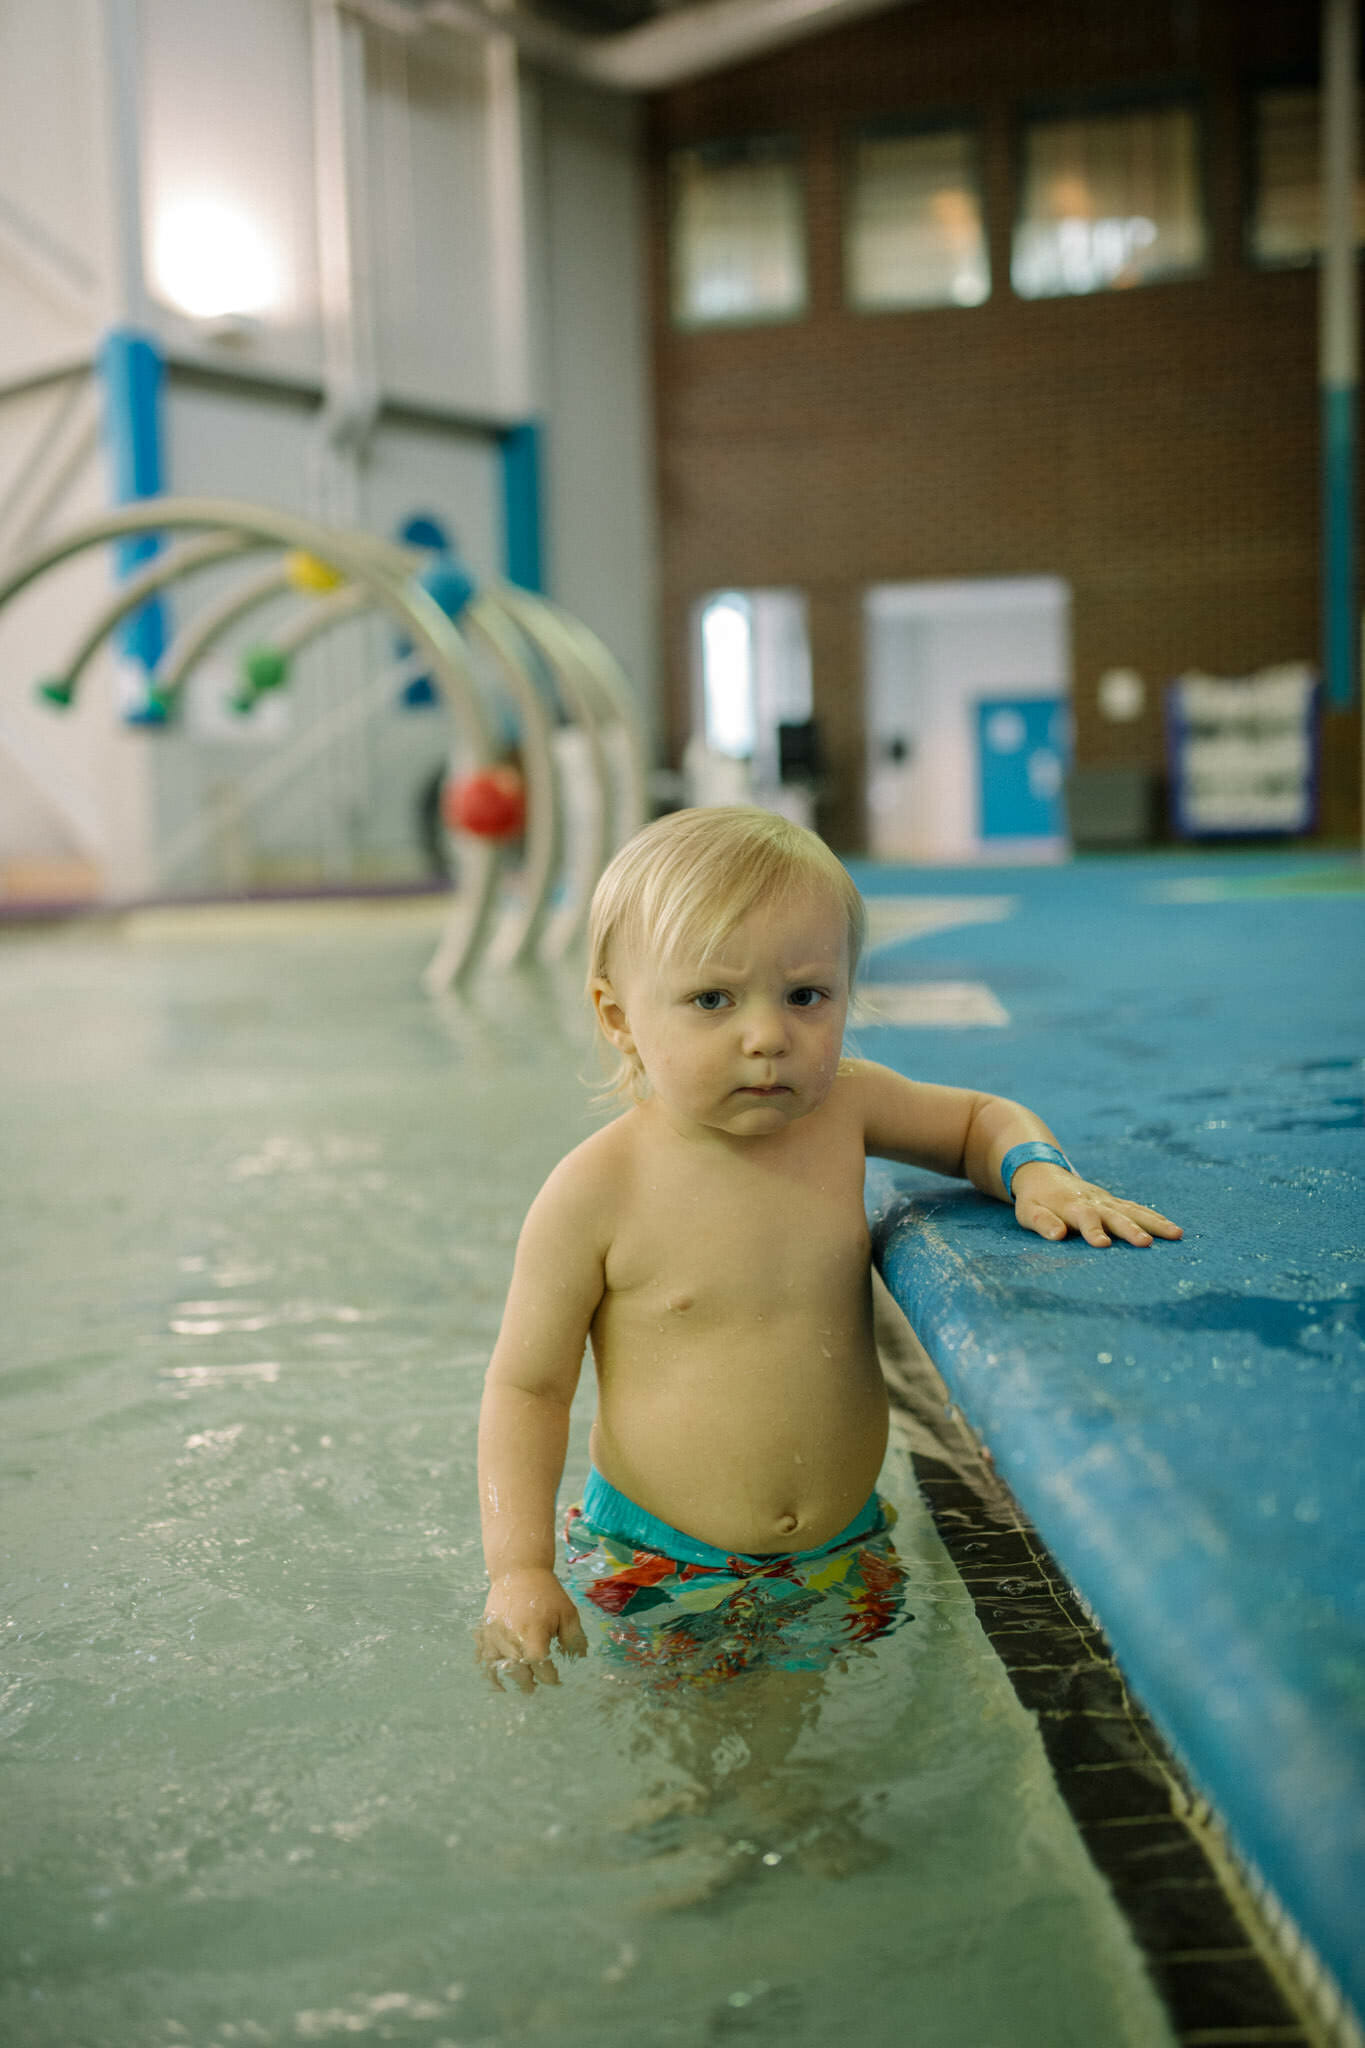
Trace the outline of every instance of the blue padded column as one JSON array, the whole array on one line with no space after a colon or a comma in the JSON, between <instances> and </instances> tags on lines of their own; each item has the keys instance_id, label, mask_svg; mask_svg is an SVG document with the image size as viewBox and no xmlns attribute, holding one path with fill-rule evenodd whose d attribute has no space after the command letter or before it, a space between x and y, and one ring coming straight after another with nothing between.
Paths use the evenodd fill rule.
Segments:
<instances>
[{"instance_id":1,"label":"blue padded column","mask_svg":"<svg viewBox=\"0 0 1365 2048\"><path fill-rule=\"evenodd\" d=\"M103 386L105 437L110 459L114 500L120 504L158 496L163 488L161 406L165 364L157 343L133 329L117 328L106 334L97 354L97 370ZM149 672L155 667L168 641L165 607L159 598L150 601L120 627L119 640L123 652ZM119 574L126 577L161 550L162 539L153 533L130 536L114 544Z\"/></svg>"},{"instance_id":2,"label":"blue padded column","mask_svg":"<svg viewBox=\"0 0 1365 2048\"><path fill-rule=\"evenodd\" d=\"M502 432L500 439L503 473L505 561L507 580L535 593L543 592L543 555L540 475L542 430L538 421L526 421Z\"/></svg>"},{"instance_id":3,"label":"blue padded column","mask_svg":"<svg viewBox=\"0 0 1365 2048\"><path fill-rule=\"evenodd\" d=\"M1321 391L1323 648L1329 700L1334 707L1345 708L1353 702L1356 666L1355 485L1357 394L1355 385L1324 385Z\"/></svg>"},{"instance_id":4,"label":"blue padded column","mask_svg":"<svg viewBox=\"0 0 1365 2048\"><path fill-rule=\"evenodd\" d=\"M1322 0L1322 177L1324 237L1320 275L1319 366L1321 413L1323 655L1329 703L1343 709L1354 701L1357 660L1355 569L1355 479L1356 397L1359 375L1359 272L1355 225L1357 49L1356 0Z\"/></svg>"}]
</instances>

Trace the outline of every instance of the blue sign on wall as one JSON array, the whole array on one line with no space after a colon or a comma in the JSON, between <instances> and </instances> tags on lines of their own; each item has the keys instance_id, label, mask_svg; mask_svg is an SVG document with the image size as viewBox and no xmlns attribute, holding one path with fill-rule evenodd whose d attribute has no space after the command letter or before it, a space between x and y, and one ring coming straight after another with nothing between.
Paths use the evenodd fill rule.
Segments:
<instances>
[{"instance_id":1,"label":"blue sign on wall","mask_svg":"<svg viewBox=\"0 0 1365 2048\"><path fill-rule=\"evenodd\" d=\"M980 838L1061 837L1066 832L1063 791L1069 736L1068 704L1061 698L985 698L977 701L977 719Z\"/></svg>"}]
</instances>

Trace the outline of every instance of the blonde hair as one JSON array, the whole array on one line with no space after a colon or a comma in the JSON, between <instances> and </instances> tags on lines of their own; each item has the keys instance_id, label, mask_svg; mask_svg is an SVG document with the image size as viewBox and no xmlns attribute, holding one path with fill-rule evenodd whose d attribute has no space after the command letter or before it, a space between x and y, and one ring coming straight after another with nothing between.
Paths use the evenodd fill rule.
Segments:
<instances>
[{"instance_id":1,"label":"blonde hair","mask_svg":"<svg viewBox=\"0 0 1365 2048\"><path fill-rule=\"evenodd\" d=\"M667 960L686 948L709 957L759 903L815 887L835 898L846 919L850 982L864 942L866 915L862 899L847 871L818 835L777 814L746 806L690 809L666 815L636 834L613 858L598 881L590 909L588 990L599 980L612 981L612 964L624 951ZM624 1052L600 1099L643 1099L648 1087L637 1055Z\"/></svg>"}]
</instances>

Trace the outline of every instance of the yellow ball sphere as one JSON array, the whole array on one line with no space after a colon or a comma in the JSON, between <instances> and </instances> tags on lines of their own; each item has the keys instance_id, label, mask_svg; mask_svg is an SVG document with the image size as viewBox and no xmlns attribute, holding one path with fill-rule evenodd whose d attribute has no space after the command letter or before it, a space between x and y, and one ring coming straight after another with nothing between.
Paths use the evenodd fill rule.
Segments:
<instances>
[{"instance_id":1,"label":"yellow ball sphere","mask_svg":"<svg viewBox=\"0 0 1365 2048\"><path fill-rule=\"evenodd\" d=\"M292 588L306 592L327 592L341 587L346 580L345 576L313 554L303 551L293 551L285 557L285 574Z\"/></svg>"}]
</instances>

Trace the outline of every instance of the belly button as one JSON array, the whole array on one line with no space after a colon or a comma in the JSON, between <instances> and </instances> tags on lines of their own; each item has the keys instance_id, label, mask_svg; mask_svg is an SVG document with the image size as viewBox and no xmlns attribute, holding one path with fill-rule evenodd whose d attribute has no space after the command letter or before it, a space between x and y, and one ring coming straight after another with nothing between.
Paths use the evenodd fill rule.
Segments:
<instances>
[{"instance_id":1,"label":"belly button","mask_svg":"<svg viewBox=\"0 0 1365 2048\"><path fill-rule=\"evenodd\" d=\"M666 1299L666 1306L669 1311L680 1313L687 1311L692 1305L692 1297L685 1295L680 1295Z\"/></svg>"},{"instance_id":2,"label":"belly button","mask_svg":"<svg viewBox=\"0 0 1365 2048\"><path fill-rule=\"evenodd\" d=\"M778 1516L778 1528L784 1533L794 1532L798 1524L798 1517L791 1513Z\"/></svg>"}]
</instances>

